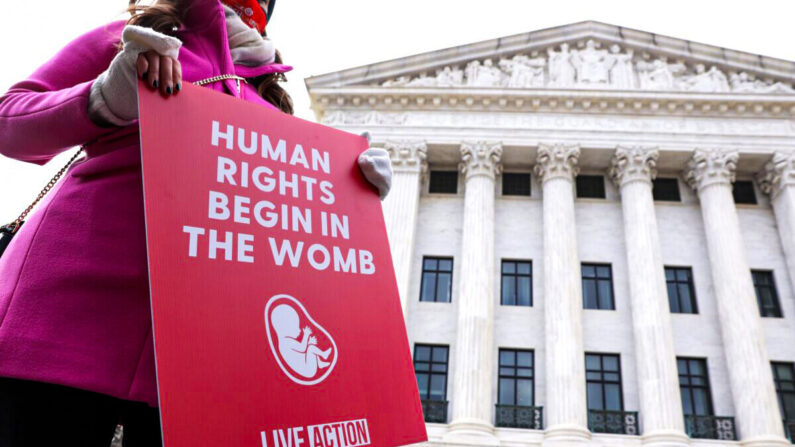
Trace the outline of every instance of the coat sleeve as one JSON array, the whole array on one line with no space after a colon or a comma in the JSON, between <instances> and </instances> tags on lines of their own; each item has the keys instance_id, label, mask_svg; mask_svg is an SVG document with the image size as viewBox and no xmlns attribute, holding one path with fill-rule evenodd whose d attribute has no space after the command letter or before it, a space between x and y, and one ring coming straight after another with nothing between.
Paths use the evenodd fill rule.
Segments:
<instances>
[{"instance_id":1,"label":"coat sleeve","mask_svg":"<svg viewBox=\"0 0 795 447\"><path fill-rule=\"evenodd\" d=\"M124 21L118 21L91 31L70 43L54 57L37 70L27 79L13 86L0 99L0 154L16 159L42 165L64 150L90 141L115 129L100 127L88 118L88 105L90 89L97 76L107 69L117 50L117 46Z\"/></svg>"}]
</instances>

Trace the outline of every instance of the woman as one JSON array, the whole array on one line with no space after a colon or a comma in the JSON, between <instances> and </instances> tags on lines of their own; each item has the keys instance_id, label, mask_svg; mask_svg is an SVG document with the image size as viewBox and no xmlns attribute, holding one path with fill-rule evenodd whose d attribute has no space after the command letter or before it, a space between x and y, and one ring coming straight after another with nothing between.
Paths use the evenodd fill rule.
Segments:
<instances>
[{"instance_id":1,"label":"woman","mask_svg":"<svg viewBox=\"0 0 795 447\"><path fill-rule=\"evenodd\" d=\"M70 146L85 145L86 159L75 164L16 235L0 261L0 445L13 447L47 445L108 446L117 423L125 424L124 442L127 447L160 445L145 243L136 94L138 76L165 98L179 94L183 82L190 82L291 114L291 99L277 83L290 68L281 64L271 42L262 36L274 3L239 0L159 0L149 7L130 0L131 20L111 23L75 40L26 80L12 87L0 100L0 154L41 165ZM385 151L369 149L358 159L365 176L385 195L389 188L391 169Z\"/></svg>"}]
</instances>

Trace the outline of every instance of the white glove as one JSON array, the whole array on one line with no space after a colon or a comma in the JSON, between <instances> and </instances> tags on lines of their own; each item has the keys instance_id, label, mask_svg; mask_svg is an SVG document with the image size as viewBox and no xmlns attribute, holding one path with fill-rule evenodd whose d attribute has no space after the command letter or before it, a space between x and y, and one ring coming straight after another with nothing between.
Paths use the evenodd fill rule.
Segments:
<instances>
[{"instance_id":1,"label":"white glove","mask_svg":"<svg viewBox=\"0 0 795 447\"><path fill-rule=\"evenodd\" d=\"M392 177L392 169L390 156L385 149L377 148L369 148L360 154L358 158L359 167L367 180L378 189L382 201L387 195L391 187Z\"/></svg>"},{"instance_id":2,"label":"white glove","mask_svg":"<svg viewBox=\"0 0 795 447\"><path fill-rule=\"evenodd\" d=\"M149 28L132 25L127 25L122 32L123 49L113 59L108 69L99 76L92 86L89 99L89 116L96 121L98 119L119 126L126 126L132 124L138 117L137 84L137 60L140 53L154 51L161 55L177 59L182 43L179 39L161 33Z\"/></svg>"}]
</instances>

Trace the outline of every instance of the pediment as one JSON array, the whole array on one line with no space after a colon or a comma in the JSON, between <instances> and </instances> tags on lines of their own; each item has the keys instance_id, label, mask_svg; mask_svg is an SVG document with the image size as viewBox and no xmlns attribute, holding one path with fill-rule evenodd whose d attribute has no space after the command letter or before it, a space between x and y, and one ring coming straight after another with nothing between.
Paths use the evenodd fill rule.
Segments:
<instances>
[{"instance_id":1,"label":"pediment","mask_svg":"<svg viewBox=\"0 0 795 447\"><path fill-rule=\"evenodd\" d=\"M393 89L549 89L678 92L789 95L795 95L795 62L761 56L592 21L588 21L441 50L313 77L306 80L308 90L354 87Z\"/></svg>"}]
</instances>

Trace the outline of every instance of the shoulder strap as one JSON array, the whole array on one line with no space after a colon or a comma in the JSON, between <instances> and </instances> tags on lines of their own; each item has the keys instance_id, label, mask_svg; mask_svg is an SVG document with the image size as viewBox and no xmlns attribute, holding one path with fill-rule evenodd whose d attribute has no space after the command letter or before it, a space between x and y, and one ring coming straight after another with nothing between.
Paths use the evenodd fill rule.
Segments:
<instances>
[{"instance_id":1,"label":"shoulder strap","mask_svg":"<svg viewBox=\"0 0 795 447\"><path fill-rule=\"evenodd\" d=\"M16 233L22 225L26 217L31 211L47 194L55 185L58 181L69 168L79 157L84 151L85 146L81 146L80 148L71 158L53 177L41 191L33 202L21 213L17 219L10 224L4 227L5 228L9 229L12 234Z\"/></svg>"}]
</instances>

